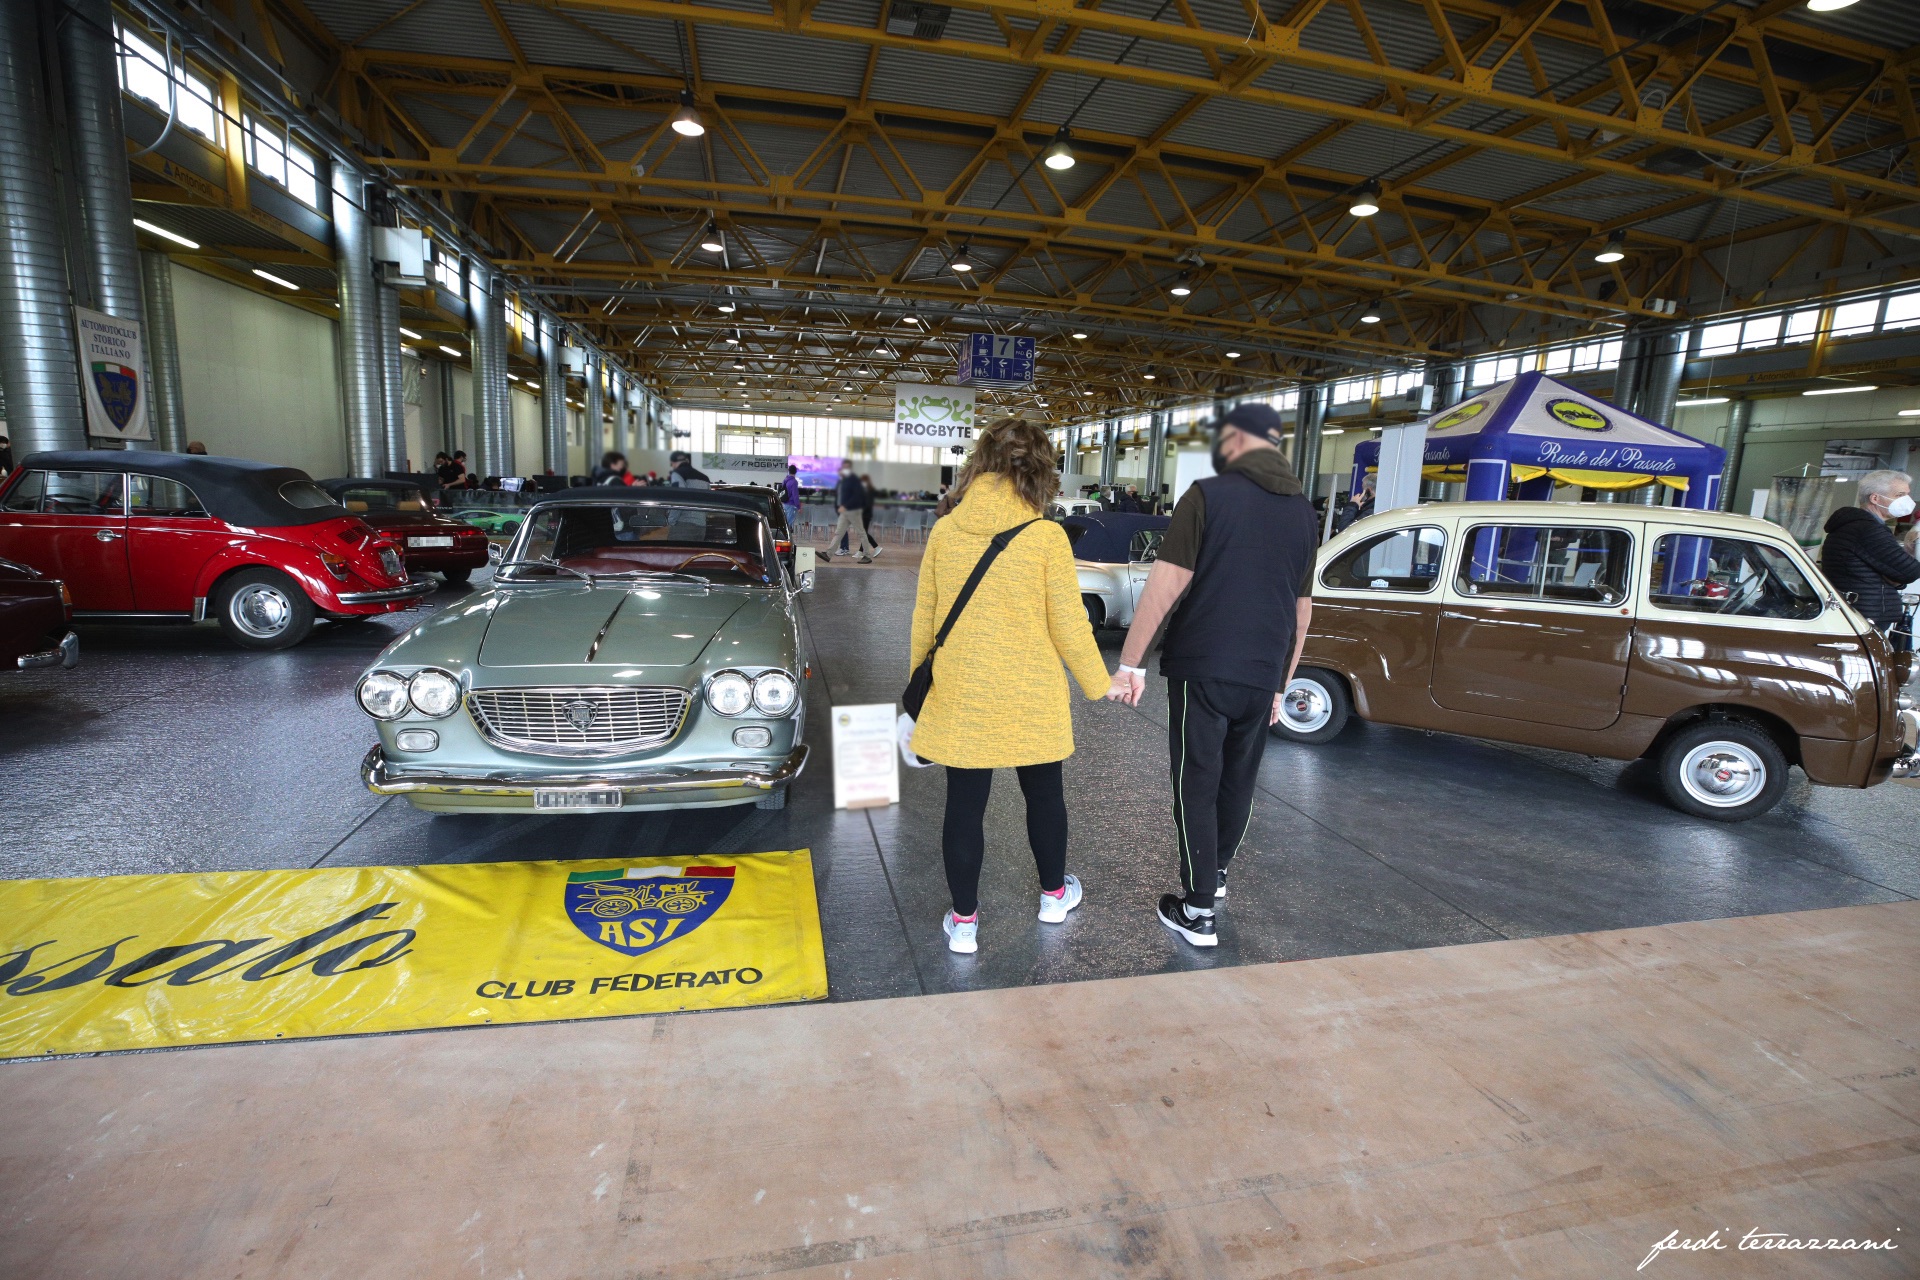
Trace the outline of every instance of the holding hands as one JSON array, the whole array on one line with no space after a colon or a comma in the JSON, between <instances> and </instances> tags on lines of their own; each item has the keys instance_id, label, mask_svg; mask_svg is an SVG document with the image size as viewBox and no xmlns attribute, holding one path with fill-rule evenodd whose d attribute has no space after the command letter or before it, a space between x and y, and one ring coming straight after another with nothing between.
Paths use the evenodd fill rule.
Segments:
<instances>
[{"instance_id":1,"label":"holding hands","mask_svg":"<svg viewBox=\"0 0 1920 1280\"><path fill-rule=\"evenodd\" d=\"M1105 696L1107 700L1122 702L1130 706L1137 706L1144 692L1145 686L1144 672L1138 669L1130 668L1123 665L1113 674L1109 688Z\"/></svg>"}]
</instances>

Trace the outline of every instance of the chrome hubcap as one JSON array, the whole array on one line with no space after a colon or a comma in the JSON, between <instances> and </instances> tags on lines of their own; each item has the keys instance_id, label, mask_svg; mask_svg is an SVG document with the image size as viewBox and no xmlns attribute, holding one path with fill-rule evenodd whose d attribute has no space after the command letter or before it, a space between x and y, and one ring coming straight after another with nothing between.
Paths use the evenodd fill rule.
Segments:
<instances>
[{"instance_id":1,"label":"chrome hubcap","mask_svg":"<svg viewBox=\"0 0 1920 1280\"><path fill-rule=\"evenodd\" d=\"M254 637L268 639L281 634L290 623L292 612L291 602L281 590L269 585L256 583L245 586L234 596L230 611L233 621L241 630Z\"/></svg>"},{"instance_id":2,"label":"chrome hubcap","mask_svg":"<svg viewBox=\"0 0 1920 1280\"><path fill-rule=\"evenodd\" d=\"M1285 689L1282 699L1282 715L1289 728L1300 733L1312 733L1324 727L1331 719L1332 707L1324 688L1316 682L1303 679L1294 679Z\"/></svg>"},{"instance_id":3,"label":"chrome hubcap","mask_svg":"<svg viewBox=\"0 0 1920 1280\"><path fill-rule=\"evenodd\" d=\"M1690 751L1682 762L1679 775L1683 787L1692 798L1707 806L1729 808L1745 804L1760 794L1767 784L1766 766L1757 753L1739 742L1717 741L1701 744Z\"/></svg>"}]
</instances>

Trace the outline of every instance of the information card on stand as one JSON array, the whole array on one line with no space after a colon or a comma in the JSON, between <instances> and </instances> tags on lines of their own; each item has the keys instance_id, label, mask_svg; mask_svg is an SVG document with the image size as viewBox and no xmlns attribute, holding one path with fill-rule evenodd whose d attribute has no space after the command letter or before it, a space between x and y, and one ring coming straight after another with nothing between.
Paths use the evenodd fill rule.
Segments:
<instances>
[{"instance_id":1,"label":"information card on stand","mask_svg":"<svg viewBox=\"0 0 1920 1280\"><path fill-rule=\"evenodd\" d=\"M835 808L856 809L889 805L899 802L900 787L895 738L896 709L892 703L832 707Z\"/></svg>"}]
</instances>

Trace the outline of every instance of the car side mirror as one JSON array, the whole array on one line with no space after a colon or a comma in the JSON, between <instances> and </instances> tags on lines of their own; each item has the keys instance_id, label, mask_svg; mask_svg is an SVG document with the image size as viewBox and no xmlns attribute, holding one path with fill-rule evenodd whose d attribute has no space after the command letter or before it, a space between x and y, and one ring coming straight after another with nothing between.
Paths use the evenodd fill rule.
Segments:
<instances>
[{"instance_id":1,"label":"car side mirror","mask_svg":"<svg viewBox=\"0 0 1920 1280\"><path fill-rule=\"evenodd\" d=\"M800 593L811 593L815 588L815 572L810 570L798 576L796 591Z\"/></svg>"},{"instance_id":2,"label":"car side mirror","mask_svg":"<svg viewBox=\"0 0 1920 1280\"><path fill-rule=\"evenodd\" d=\"M494 565L501 563L504 557L504 549L497 543L488 542L487 557L489 564Z\"/></svg>"},{"instance_id":3,"label":"car side mirror","mask_svg":"<svg viewBox=\"0 0 1920 1280\"><path fill-rule=\"evenodd\" d=\"M815 584L816 548L809 546L796 546L794 550L794 574L797 592L812 592Z\"/></svg>"}]
</instances>

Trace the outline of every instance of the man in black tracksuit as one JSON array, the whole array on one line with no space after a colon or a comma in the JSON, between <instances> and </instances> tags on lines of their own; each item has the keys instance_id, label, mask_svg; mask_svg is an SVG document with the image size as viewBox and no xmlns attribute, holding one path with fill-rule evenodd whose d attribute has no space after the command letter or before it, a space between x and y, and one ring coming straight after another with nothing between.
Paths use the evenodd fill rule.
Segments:
<instances>
[{"instance_id":1,"label":"man in black tracksuit","mask_svg":"<svg viewBox=\"0 0 1920 1280\"><path fill-rule=\"evenodd\" d=\"M1161 672L1168 682L1170 754L1183 895L1165 894L1157 906L1161 923L1196 946L1216 946L1214 903L1225 894L1226 868L1245 835L1266 740L1308 631L1317 531L1314 511L1277 444L1283 432L1278 414L1267 404L1240 405L1215 424L1214 476L1189 486L1175 509L1124 645L1108 698L1137 705L1144 688L1144 660L1162 621L1171 614L1162 648Z\"/></svg>"}]
</instances>

